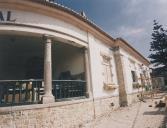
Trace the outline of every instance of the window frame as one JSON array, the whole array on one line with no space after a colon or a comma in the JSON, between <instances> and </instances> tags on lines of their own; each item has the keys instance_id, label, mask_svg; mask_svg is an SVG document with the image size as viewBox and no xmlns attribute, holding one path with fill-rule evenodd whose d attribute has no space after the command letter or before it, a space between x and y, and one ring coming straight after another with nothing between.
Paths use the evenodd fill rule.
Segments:
<instances>
[{"instance_id":1,"label":"window frame","mask_svg":"<svg viewBox=\"0 0 167 128\"><path fill-rule=\"evenodd\" d=\"M132 70L131 71L131 75L132 81L133 83L137 83L138 81L137 80L137 76L136 71Z\"/></svg>"}]
</instances>

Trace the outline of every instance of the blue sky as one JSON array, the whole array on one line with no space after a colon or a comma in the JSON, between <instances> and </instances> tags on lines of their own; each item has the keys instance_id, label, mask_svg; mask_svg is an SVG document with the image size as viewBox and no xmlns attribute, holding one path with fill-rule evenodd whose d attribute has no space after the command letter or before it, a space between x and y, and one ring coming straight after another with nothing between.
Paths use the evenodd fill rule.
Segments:
<instances>
[{"instance_id":1,"label":"blue sky","mask_svg":"<svg viewBox=\"0 0 167 128\"><path fill-rule=\"evenodd\" d=\"M79 12L84 11L89 19L96 23L99 26L105 31L110 34L113 38L121 37L128 41L129 43L146 57L150 54L149 49L149 43L151 40L151 36L153 25L153 20L156 19L159 23L163 25L167 25L167 0L56 0L58 4L59 3L71 8L76 11Z\"/></svg>"}]
</instances>

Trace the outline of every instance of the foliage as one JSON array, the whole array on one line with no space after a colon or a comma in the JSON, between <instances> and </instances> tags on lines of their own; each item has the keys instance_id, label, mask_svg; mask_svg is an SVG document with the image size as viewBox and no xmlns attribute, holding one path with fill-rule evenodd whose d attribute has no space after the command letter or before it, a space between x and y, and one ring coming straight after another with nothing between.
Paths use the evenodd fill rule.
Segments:
<instances>
[{"instance_id":1,"label":"foliage","mask_svg":"<svg viewBox=\"0 0 167 128\"><path fill-rule=\"evenodd\" d=\"M158 74L162 74L163 71L163 73L167 72L167 30L163 28L163 26L159 24L155 19L154 21L153 29L152 38L152 42L150 42L151 48L150 46L150 51L152 52L149 56L149 57L151 60L151 62L155 68L154 72L155 71Z\"/></svg>"}]
</instances>

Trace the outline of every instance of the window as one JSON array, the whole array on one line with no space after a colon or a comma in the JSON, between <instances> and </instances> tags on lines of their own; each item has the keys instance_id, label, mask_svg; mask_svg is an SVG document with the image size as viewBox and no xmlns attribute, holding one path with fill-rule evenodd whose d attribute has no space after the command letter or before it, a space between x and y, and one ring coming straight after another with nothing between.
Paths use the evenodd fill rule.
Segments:
<instances>
[{"instance_id":1,"label":"window","mask_svg":"<svg viewBox=\"0 0 167 128\"><path fill-rule=\"evenodd\" d=\"M111 84L113 82L112 77L111 64L111 58L107 56L103 55L102 58L103 74L104 78L104 83L107 84Z\"/></svg>"},{"instance_id":2,"label":"window","mask_svg":"<svg viewBox=\"0 0 167 128\"><path fill-rule=\"evenodd\" d=\"M135 71L131 71L132 79L133 82L137 82L136 72Z\"/></svg>"}]
</instances>

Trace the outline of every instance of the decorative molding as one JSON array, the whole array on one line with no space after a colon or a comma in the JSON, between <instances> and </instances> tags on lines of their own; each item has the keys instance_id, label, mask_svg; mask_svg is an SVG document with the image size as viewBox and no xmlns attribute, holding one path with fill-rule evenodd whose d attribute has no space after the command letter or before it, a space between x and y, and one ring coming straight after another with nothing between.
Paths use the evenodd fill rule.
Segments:
<instances>
[{"instance_id":1,"label":"decorative molding","mask_svg":"<svg viewBox=\"0 0 167 128\"><path fill-rule=\"evenodd\" d=\"M113 57L111 57L113 56L108 53L101 51L100 50L100 55L103 57L109 58L111 61Z\"/></svg>"},{"instance_id":2,"label":"decorative molding","mask_svg":"<svg viewBox=\"0 0 167 128\"><path fill-rule=\"evenodd\" d=\"M117 89L119 86L114 84L105 84L105 82L103 87L105 91L106 89L108 91Z\"/></svg>"}]
</instances>

